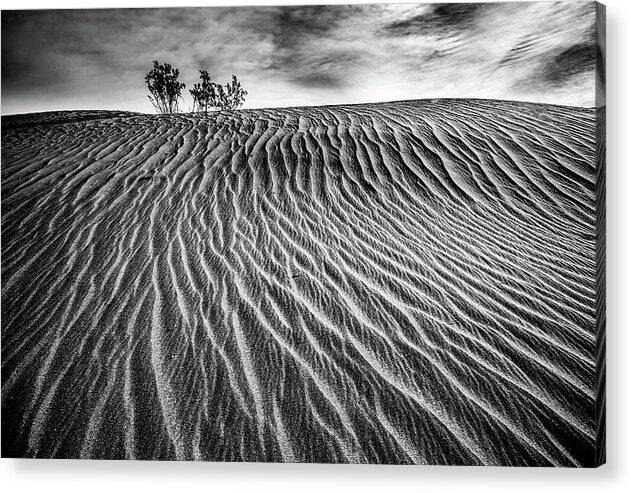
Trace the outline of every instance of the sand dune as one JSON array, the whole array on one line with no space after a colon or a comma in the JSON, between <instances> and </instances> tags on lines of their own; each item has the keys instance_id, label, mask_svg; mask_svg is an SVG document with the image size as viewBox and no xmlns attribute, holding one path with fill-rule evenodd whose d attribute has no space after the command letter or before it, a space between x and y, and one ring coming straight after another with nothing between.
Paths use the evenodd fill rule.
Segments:
<instances>
[{"instance_id":1,"label":"sand dune","mask_svg":"<svg viewBox=\"0 0 631 493\"><path fill-rule=\"evenodd\" d=\"M159 116L103 112L70 112L2 118L2 452L5 456L276 461L594 466L597 460L597 267L597 225L596 115L593 109L475 100L436 100L367 105L244 111L200 117L187 115Z\"/></svg>"}]
</instances>

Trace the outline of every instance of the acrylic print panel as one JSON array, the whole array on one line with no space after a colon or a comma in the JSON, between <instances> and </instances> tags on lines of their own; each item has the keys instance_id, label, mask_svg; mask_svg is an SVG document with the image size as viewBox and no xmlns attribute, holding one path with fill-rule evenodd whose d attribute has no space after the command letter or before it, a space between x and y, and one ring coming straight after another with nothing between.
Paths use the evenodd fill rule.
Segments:
<instances>
[{"instance_id":1,"label":"acrylic print panel","mask_svg":"<svg viewBox=\"0 0 631 493\"><path fill-rule=\"evenodd\" d=\"M604 8L592 2L483 3L113 10L2 11L2 455L6 457L594 467L604 462L604 87Z\"/></svg>"}]
</instances>

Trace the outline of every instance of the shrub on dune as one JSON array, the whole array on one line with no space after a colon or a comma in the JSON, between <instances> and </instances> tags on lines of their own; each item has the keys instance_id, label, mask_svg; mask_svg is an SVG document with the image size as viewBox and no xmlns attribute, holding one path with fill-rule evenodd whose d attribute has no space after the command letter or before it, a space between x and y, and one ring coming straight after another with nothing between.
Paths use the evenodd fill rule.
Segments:
<instances>
[{"instance_id":1,"label":"shrub on dune","mask_svg":"<svg viewBox=\"0 0 631 493\"><path fill-rule=\"evenodd\" d=\"M179 70L173 68L169 63L159 64L157 60L153 60L153 69L144 78L150 93L148 97L158 113L166 114L173 113L177 113L179 109L178 105L182 89L185 88L185 84L179 82Z\"/></svg>"},{"instance_id":2,"label":"shrub on dune","mask_svg":"<svg viewBox=\"0 0 631 493\"><path fill-rule=\"evenodd\" d=\"M217 91L221 86L211 81L211 78L207 70L203 69L199 69L200 77L200 82L194 84L193 89L188 90L193 98L193 112L197 111L200 112L207 113L208 109L214 106L217 98Z\"/></svg>"},{"instance_id":3,"label":"shrub on dune","mask_svg":"<svg viewBox=\"0 0 631 493\"><path fill-rule=\"evenodd\" d=\"M207 113L209 109L232 110L236 109L242 105L247 94L234 74L231 81L223 86L212 81L210 76L207 70L200 69L200 82L194 84L193 88L189 91L193 99L193 111Z\"/></svg>"},{"instance_id":4,"label":"shrub on dune","mask_svg":"<svg viewBox=\"0 0 631 493\"><path fill-rule=\"evenodd\" d=\"M234 74L231 81L225 85L225 91L222 91L223 97L221 101L224 104L220 105L222 109L235 109L239 107L243 104L245 97L248 93L243 88Z\"/></svg>"}]
</instances>

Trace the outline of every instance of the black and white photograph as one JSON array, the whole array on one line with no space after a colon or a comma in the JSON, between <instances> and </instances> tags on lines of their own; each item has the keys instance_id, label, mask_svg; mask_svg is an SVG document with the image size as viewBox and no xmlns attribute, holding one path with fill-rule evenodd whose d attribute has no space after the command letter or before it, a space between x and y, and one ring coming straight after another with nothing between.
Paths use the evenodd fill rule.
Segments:
<instances>
[{"instance_id":1,"label":"black and white photograph","mask_svg":"<svg viewBox=\"0 0 631 493\"><path fill-rule=\"evenodd\" d=\"M595 468L605 463L605 249L606 7L586 0L537 2L278 5L191 7L3 10L1 14L1 216L2 458L290 463Z\"/></svg>"}]
</instances>

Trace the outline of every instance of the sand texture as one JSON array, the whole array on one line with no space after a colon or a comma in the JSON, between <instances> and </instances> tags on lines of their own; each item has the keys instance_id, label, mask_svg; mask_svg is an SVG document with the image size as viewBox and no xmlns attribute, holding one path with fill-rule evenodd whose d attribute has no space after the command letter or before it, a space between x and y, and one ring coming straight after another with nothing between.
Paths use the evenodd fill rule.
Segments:
<instances>
[{"instance_id":1,"label":"sand texture","mask_svg":"<svg viewBox=\"0 0 631 493\"><path fill-rule=\"evenodd\" d=\"M112 112L63 112L2 118L2 450L3 456L213 460L590 466L598 462L597 369L602 340L597 329L605 311L599 299L598 225L605 222L599 208L596 129L599 117L593 109L478 100L430 100L368 105L236 111L232 114L155 116Z\"/></svg>"}]
</instances>

